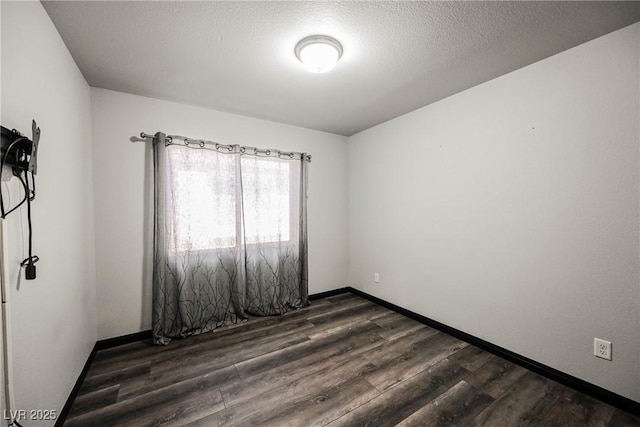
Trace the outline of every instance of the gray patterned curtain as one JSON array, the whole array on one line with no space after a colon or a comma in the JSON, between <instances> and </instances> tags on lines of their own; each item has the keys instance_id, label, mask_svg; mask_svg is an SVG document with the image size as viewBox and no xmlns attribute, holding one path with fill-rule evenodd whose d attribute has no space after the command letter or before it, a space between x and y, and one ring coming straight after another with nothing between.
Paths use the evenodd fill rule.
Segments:
<instances>
[{"instance_id":1,"label":"gray patterned curtain","mask_svg":"<svg viewBox=\"0 0 640 427\"><path fill-rule=\"evenodd\" d=\"M167 344L171 339L206 332L225 324L234 323L251 315L276 315L308 304L307 239L306 224L307 156L299 153L282 153L275 150L261 150L237 146L228 146L185 139L186 144L170 141L159 132L154 139L154 169L155 183L153 301L153 337L156 344Z\"/></svg>"}]
</instances>

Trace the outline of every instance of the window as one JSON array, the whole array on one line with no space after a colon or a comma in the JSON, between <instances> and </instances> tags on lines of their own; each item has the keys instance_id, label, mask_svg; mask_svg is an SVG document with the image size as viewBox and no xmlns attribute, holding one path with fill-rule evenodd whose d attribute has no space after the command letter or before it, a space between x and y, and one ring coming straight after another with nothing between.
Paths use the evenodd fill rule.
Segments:
<instances>
[{"instance_id":1,"label":"window","mask_svg":"<svg viewBox=\"0 0 640 427\"><path fill-rule=\"evenodd\" d=\"M285 162L280 162L262 158L242 158L243 209L245 213L244 219L246 244L281 241L288 241L290 237L290 192L291 188L290 181L290 165Z\"/></svg>"},{"instance_id":2,"label":"window","mask_svg":"<svg viewBox=\"0 0 640 427\"><path fill-rule=\"evenodd\" d=\"M198 156L198 150L172 150L169 157L172 172L174 216L179 220L174 222L173 239L175 252L211 250L236 247L243 243L250 244L290 241L292 235L292 208L290 198L293 187L289 162L256 156L240 157L221 154L217 156ZM216 171L215 175L211 174L212 169Z\"/></svg>"}]
</instances>

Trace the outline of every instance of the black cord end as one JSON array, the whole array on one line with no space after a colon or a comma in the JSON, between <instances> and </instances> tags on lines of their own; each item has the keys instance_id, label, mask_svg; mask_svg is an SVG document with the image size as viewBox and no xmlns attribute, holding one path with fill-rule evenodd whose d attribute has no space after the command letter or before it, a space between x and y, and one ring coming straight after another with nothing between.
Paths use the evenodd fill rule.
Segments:
<instances>
[{"instance_id":1,"label":"black cord end","mask_svg":"<svg viewBox=\"0 0 640 427\"><path fill-rule=\"evenodd\" d=\"M40 260L38 256L32 256L22 261L20 265L25 268L25 278L28 280L32 280L36 279L36 268L35 263Z\"/></svg>"},{"instance_id":2,"label":"black cord end","mask_svg":"<svg viewBox=\"0 0 640 427\"><path fill-rule=\"evenodd\" d=\"M25 275L26 280L32 280L36 279L36 266L33 264L29 264L26 266Z\"/></svg>"}]
</instances>

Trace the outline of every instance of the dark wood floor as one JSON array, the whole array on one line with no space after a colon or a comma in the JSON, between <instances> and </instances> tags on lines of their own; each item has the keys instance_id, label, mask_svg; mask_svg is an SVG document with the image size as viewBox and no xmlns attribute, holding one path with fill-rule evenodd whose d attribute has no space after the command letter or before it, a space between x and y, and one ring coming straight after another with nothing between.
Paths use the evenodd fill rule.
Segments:
<instances>
[{"instance_id":1,"label":"dark wood floor","mask_svg":"<svg viewBox=\"0 0 640 427\"><path fill-rule=\"evenodd\" d=\"M351 294L344 294L312 302L310 307L275 318L257 318L237 326L221 328L211 333L173 342L167 346L154 346L149 342L135 343L98 352L66 421L66 426L144 426L148 425L195 426L235 425L240 426L430 426L434 425L509 426L531 425L552 426L639 426L640 419L538 375L466 343Z\"/></svg>"}]
</instances>

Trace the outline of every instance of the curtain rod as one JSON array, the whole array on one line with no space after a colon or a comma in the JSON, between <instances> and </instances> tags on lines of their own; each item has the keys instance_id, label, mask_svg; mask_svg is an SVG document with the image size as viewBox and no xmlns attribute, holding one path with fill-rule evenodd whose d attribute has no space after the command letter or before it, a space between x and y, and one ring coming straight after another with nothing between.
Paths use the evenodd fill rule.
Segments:
<instances>
[{"instance_id":1,"label":"curtain rod","mask_svg":"<svg viewBox=\"0 0 640 427\"><path fill-rule=\"evenodd\" d=\"M181 139L186 146L197 145L201 148L203 148L207 145L211 145L218 151L222 149L227 150L230 152L237 150L242 153L246 153L258 155L262 154L267 156L274 155L278 157L288 157L292 159L298 157L311 162L311 155L299 152L287 152L275 149L260 149L248 146L232 145L226 145L211 141L190 138L178 135L167 135L159 132L154 135L141 132L139 137L145 141L150 140L153 142L157 141L160 135L165 135L164 140L165 146L174 144L174 139Z\"/></svg>"}]
</instances>

